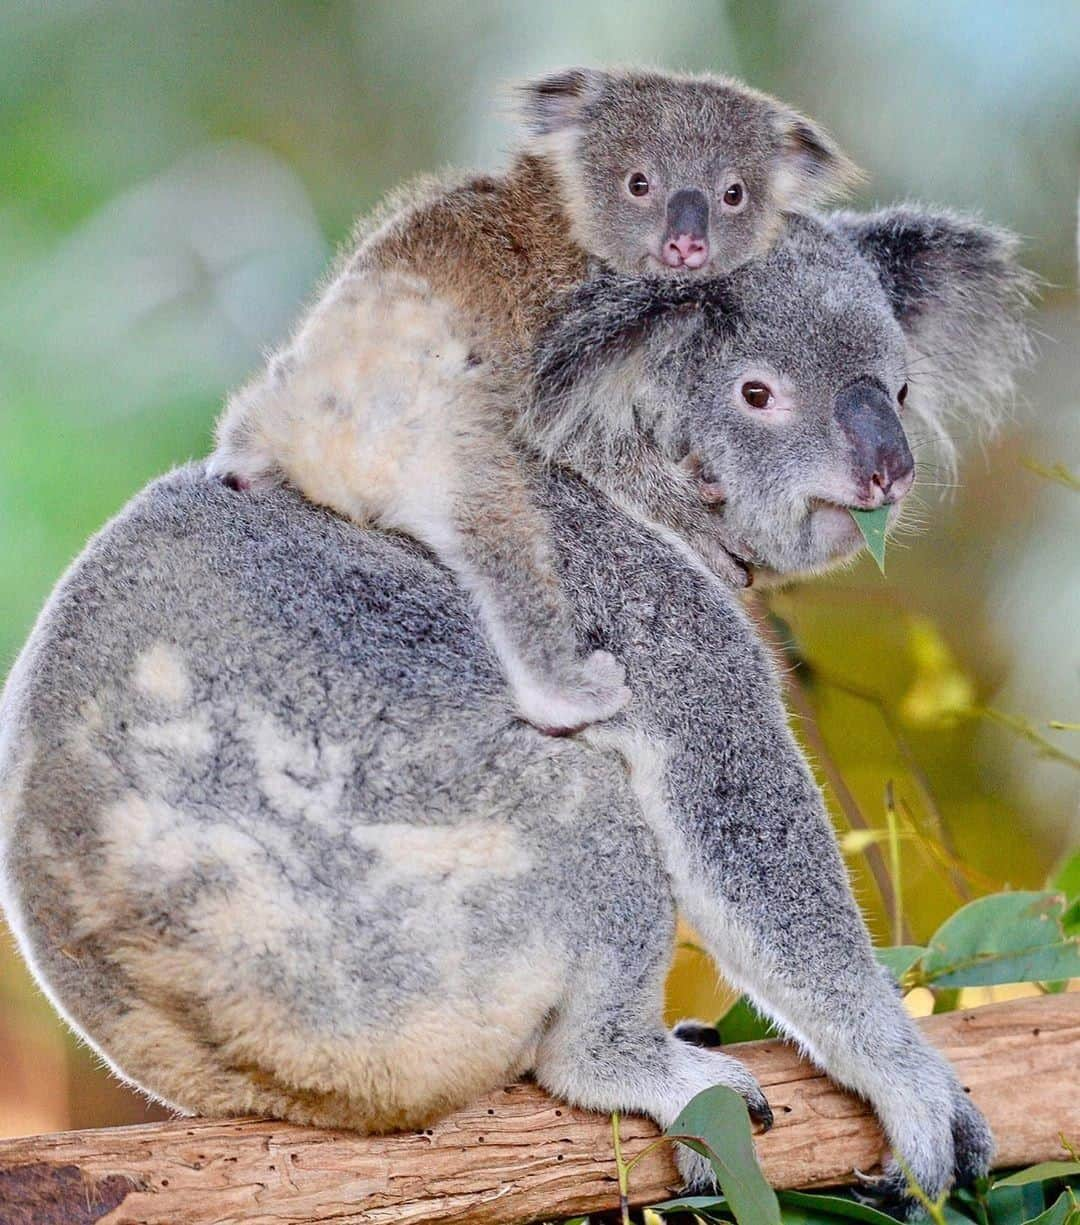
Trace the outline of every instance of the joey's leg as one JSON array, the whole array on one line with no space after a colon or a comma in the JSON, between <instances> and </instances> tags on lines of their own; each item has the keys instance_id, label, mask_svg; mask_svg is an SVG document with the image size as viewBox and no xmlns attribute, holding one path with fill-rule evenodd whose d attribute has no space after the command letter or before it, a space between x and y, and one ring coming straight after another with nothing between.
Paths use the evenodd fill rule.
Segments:
<instances>
[{"instance_id":1,"label":"joey's leg","mask_svg":"<svg viewBox=\"0 0 1080 1225\"><path fill-rule=\"evenodd\" d=\"M561 734L613 716L629 699L622 668L608 652L580 653L555 564L548 520L530 499L519 459L502 430L514 382L474 358L469 330L451 308L418 279L390 273L346 275L328 291L285 354L273 363L263 378L234 399L221 425L212 470L243 487L258 487L263 480L284 477L309 498L359 522L398 529L428 546L452 569L475 601L523 717L544 730Z\"/></svg>"},{"instance_id":2,"label":"joey's leg","mask_svg":"<svg viewBox=\"0 0 1080 1225\"><path fill-rule=\"evenodd\" d=\"M461 453L462 481L438 522L419 526L442 559L453 568L478 605L485 628L507 676L522 717L544 730L558 735L613 716L629 698L622 667L606 650L580 654L569 607L557 571L549 521L530 499L518 459L506 441L495 434L477 431L468 450Z\"/></svg>"},{"instance_id":3,"label":"joey's leg","mask_svg":"<svg viewBox=\"0 0 1080 1225\"><path fill-rule=\"evenodd\" d=\"M926 1044L904 1009L896 987L875 960L819 794L785 728L769 744L727 759L728 772L716 794L712 818L696 825L697 860L680 868L679 900L725 972L836 1081L856 1091L875 1108L894 1156L873 1191L892 1209L915 1214L918 1207L909 1195L905 1165L932 1200L957 1179L969 1182L987 1169L993 1148L988 1129L946 1061Z\"/></svg>"}]
</instances>

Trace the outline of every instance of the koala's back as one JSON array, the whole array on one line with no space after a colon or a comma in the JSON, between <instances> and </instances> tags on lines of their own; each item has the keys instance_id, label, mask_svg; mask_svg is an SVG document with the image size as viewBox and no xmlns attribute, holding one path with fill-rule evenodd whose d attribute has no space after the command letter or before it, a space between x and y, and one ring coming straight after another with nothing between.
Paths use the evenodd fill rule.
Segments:
<instances>
[{"instance_id":1,"label":"koala's back","mask_svg":"<svg viewBox=\"0 0 1080 1225\"><path fill-rule=\"evenodd\" d=\"M543 737L518 722L466 602L447 573L409 541L357 529L281 490L261 496L234 494L195 468L158 481L100 535L60 585L13 674L0 708L0 865L8 913L37 974L62 1012L128 1076L182 1108L236 1109L237 1094L218 1100L223 1060L258 1086L267 1034L295 1034L295 1046L273 1056L295 1085L318 1085L327 1067L355 1085L347 1107L250 1095L245 1109L367 1128L413 1125L526 1066L544 1016L557 1002L580 903L580 858L566 829L604 824L621 804L620 840L632 862L649 864L648 834L635 826L629 790L618 766L584 747ZM447 1007L461 1010L452 1035L441 1021ZM169 1081L169 1052L178 1052L175 1085Z\"/></svg>"},{"instance_id":2,"label":"koala's back","mask_svg":"<svg viewBox=\"0 0 1080 1225\"><path fill-rule=\"evenodd\" d=\"M522 155L504 175L474 177L456 181L421 180L391 198L374 222L362 226L346 269L396 270L421 277L476 326L479 345L494 345L492 355L503 360L521 359L535 334L547 320L551 298L585 279L587 255L572 241L560 183L551 165L542 156Z\"/></svg>"}]
</instances>

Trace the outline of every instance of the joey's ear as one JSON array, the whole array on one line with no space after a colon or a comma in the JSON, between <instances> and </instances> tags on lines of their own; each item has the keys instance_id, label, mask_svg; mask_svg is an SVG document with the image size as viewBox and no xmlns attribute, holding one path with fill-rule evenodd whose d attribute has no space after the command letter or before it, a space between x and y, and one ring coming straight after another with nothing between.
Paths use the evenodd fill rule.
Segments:
<instances>
[{"instance_id":1,"label":"joey's ear","mask_svg":"<svg viewBox=\"0 0 1080 1225\"><path fill-rule=\"evenodd\" d=\"M868 214L836 213L829 221L874 268L911 349L911 406L937 436L943 437L949 416L962 412L992 426L1012 396L1016 373L1031 359L1032 349L1025 319L1036 280L1019 262L1016 235L950 211L903 205Z\"/></svg>"},{"instance_id":2,"label":"joey's ear","mask_svg":"<svg viewBox=\"0 0 1080 1225\"><path fill-rule=\"evenodd\" d=\"M531 137L545 137L580 125L586 105L601 92L605 78L605 73L594 69L573 68L560 71L525 83L519 87L521 98L521 112L526 130Z\"/></svg>"},{"instance_id":3,"label":"joey's ear","mask_svg":"<svg viewBox=\"0 0 1080 1225\"><path fill-rule=\"evenodd\" d=\"M828 132L806 117L781 105L775 113L773 121L779 140L774 181L774 192L781 208L793 212L809 211L827 201L841 196L860 181L862 173L840 148Z\"/></svg>"}]
</instances>

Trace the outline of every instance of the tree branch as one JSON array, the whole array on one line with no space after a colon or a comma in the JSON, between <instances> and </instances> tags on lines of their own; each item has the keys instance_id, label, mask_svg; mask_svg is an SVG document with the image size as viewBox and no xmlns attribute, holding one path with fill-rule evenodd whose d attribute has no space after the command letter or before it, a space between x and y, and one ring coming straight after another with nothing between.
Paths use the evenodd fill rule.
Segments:
<instances>
[{"instance_id":1,"label":"tree branch","mask_svg":"<svg viewBox=\"0 0 1080 1225\"><path fill-rule=\"evenodd\" d=\"M527 1083L504 1087L421 1133L369 1138L256 1120L220 1121L190 1120L0 1141L0 1219L7 1225L121 1225L220 1225L233 1222L291 1225L332 1221L339 1225L509 1225L618 1208L619 1194L608 1117L568 1108ZM1060 994L932 1017L920 1023L929 1039L949 1056L996 1131L999 1165L1010 1166L1063 1156L1058 1135L1080 1137L1080 1096L1076 1092L1076 1057L1080 1044L1080 994ZM765 1173L777 1188L817 1186L850 1182L852 1168L870 1169L880 1158L883 1139L863 1105L834 1087L785 1043L770 1041L729 1048L759 1077L773 1106L777 1124L756 1142ZM630 1202L642 1204L669 1197L677 1182L666 1145L634 1165ZM632 1160L658 1134L651 1122L625 1116L620 1123L624 1159Z\"/></svg>"}]
</instances>

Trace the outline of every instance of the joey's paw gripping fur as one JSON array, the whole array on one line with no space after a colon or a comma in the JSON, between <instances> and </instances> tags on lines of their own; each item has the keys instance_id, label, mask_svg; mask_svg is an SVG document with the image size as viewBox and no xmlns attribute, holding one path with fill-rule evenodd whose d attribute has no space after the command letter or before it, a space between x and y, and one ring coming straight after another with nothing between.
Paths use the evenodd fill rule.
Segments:
<instances>
[{"instance_id":1,"label":"joey's paw gripping fur","mask_svg":"<svg viewBox=\"0 0 1080 1225\"><path fill-rule=\"evenodd\" d=\"M608 651L596 650L574 665L554 688L549 682L518 694L519 710L523 717L548 735L567 735L614 716L627 704L631 695L625 684L625 669Z\"/></svg>"},{"instance_id":2,"label":"joey's paw gripping fur","mask_svg":"<svg viewBox=\"0 0 1080 1225\"><path fill-rule=\"evenodd\" d=\"M737 589L749 588L753 581L752 569L728 545L720 534L714 535L697 535L693 541L693 547L707 567L718 577Z\"/></svg>"}]
</instances>

